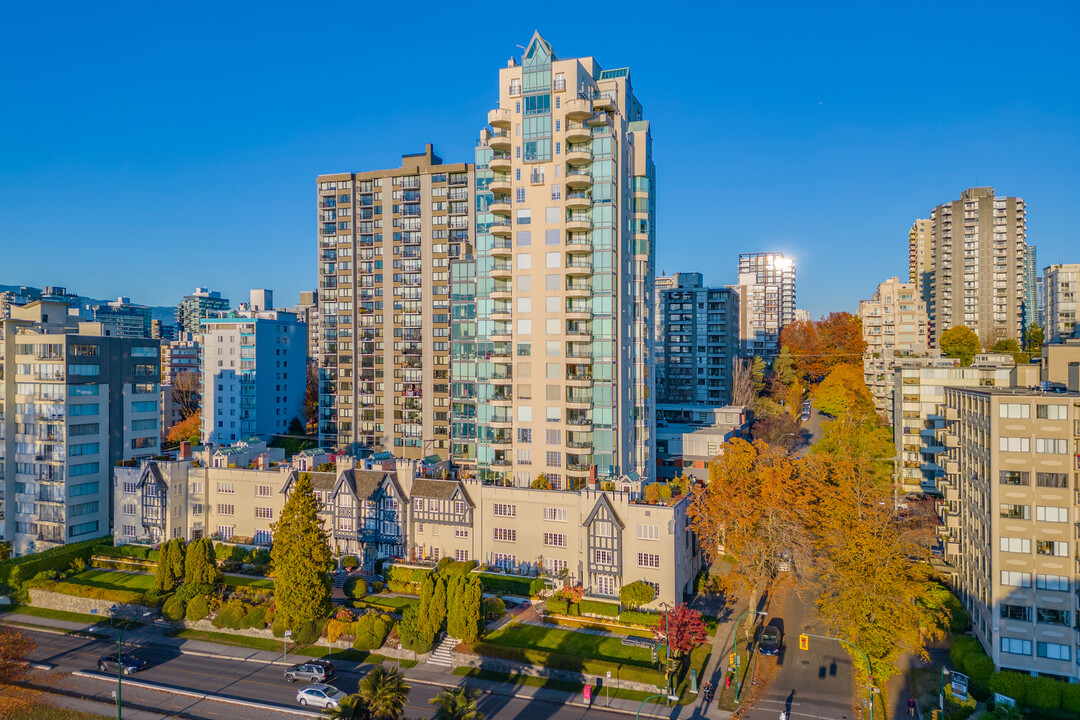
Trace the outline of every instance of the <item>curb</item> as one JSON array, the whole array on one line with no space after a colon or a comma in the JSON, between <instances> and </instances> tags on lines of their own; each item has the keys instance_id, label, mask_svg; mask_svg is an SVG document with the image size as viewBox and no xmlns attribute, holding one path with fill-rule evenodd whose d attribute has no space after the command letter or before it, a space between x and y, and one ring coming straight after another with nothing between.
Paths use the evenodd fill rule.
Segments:
<instances>
[{"instance_id":1,"label":"curb","mask_svg":"<svg viewBox=\"0 0 1080 720\"><path fill-rule=\"evenodd\" d=\"M147 682L129 679L124 681L131 686L179 695L198 699L237 705L259 710L279 712L305 717L323 717L322 713L282 706L260 703L217 695L210 693L202 693L184 690ZM111 682L113 677L93 672L81 671L73 671L72 676Z\"/></svg>"}]
</instances>

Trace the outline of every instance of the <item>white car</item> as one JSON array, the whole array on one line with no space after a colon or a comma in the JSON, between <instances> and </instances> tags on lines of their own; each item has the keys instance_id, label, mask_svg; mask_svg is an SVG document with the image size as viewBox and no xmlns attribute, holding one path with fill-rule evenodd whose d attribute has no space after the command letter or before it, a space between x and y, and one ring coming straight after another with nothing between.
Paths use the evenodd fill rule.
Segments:
<instances>
[{"instance_id":1,"label":"white car","mask_svg":"<svg viewBox=\"0 0 1080 720\"><path fill-rule=\"evenodd\" d=\"M310 705L325 708L337 708L340 701L346 697L346 693L331 685L318 683L301 688L297 693L297 702L305 706Z\"/></svg>"}]
</instances>

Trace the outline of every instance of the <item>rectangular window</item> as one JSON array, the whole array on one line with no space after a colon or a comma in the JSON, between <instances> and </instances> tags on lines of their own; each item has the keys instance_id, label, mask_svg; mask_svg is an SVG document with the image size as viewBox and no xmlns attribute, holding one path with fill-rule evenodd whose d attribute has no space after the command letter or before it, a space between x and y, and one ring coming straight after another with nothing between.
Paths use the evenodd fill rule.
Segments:
<instances>
[{"instance_id":1,"label":"rectangular window","mask_svg":"<svg viewBox=\"0 0 1080 720\"><path fill-rule=\"evenodd\" d=\"M611 597L617 594L615 581L614 577L605 575L595 576L595 584L593 588L594 593L598 595Z\"/></svg>"},{"instance_id":2,"label":"rectangular window","mask_svg":"<svg viewBox=\"0 0 1080 720\"><path fill-rule=\"evenodd\" d=\"M68 492L68 497L75 497L96 494L99 490L99 482L90 482L70 486Z\"/></svg>"},{"instance_id":3,"label":"rectangular window","mask_svg":"<svg viewBox=\"0 0 1080 720\"><path fill-rule=\"evenodd\" d=\"M466 504L462 501L453 501L453 513L460 516L466 512Z\"/></svg>"},{"instance_id":4,"label":"rectangular window","mask_svg":"<svg viewBox=\"0 0 1080 720\"><path fill-rule=\"evenodd\" d=\"M89 462L70 466L69 471L69 475L70 477L94 474L99 473L99 462Z\"/></svg>"},{"instance_id":5,"label":"rectangular window","mask_svg":"<svg viewBox=\"0 0 1080 720\"><path fill-rule=\"evenodd\" d=\"M1068 488L1068 473L1050 473L1038 472L1036 475L1037 487L1064 489Z\"/></svg>"},{"instance_id":6,"label":"rectangular window","mask_svg":"<svg viewBox=\"0 0 1080 720\"><path fill-rule=\"evenodd\" d=\"M421 498L415 498L414 501L414 511L424 511L424 500Z\"/></svg>"},{"instance_id":7,"label":"rectangular window","mask_svg":"<svg viewBox=\"0 0 1080 720\"><path fill-rule=\"evenodd\" d=\"M69 511L69 515L73 517L78 516L95 513L99 511L99 501L94 501L92 502L77 504L70 506Z\"/></svg>"},{"instance_id":8,"label":"rectangular window","mask_svg":"<svg viewBox=\"0 0 1080 720\"><path fill-rule=\"evenodd\" d=\"M999 481L1000 485L1025 486L1029 484L1028 472L1024 471L1000 470Z\"/></svg>"},{"instance_id":9,"label":"rectangular window","mask_svg":"<svg viewBox=\"0 0 1080 720\"><path fill-rule=\"evenodd\" d=\"M1068 514L1069 516L1068 508L1063 507L1043 506L1036 506L1036 520L1045 522L1066 523L1069 521Z\"/></svg>"},{"instance_id":10,"label":"rectangular window","mask_svg":"<svg viewBox=\"0 0 1080 720\"><path fill-rule=\"evenodd\" d=\"M234 515L234 506L231 504L217 504L217 513L220 515Z\"/></svg>"},{"instance_id":11,"label":"rectangular window","mask_svg":"<svg viewBox=\"0 0 1080 720\"><path fill-rule=\"evenodd\" d=\"M219 525L217 528L217 533L222 539L227 540L232 539L234 532L234 526Z\"/></svg>"},{"instance_id":12,"label":"rectangular window","mask_svg":"<svg viewBox=\"0 0 1080 720\"><path fill-rule=\"evenodd\" d=\"M259 485L256 489L256 495L259 497L271 497L273 492L271 486L263 485Z\"/></svg>"},{"instance_id":13,"label":"rectangular window","mask_svg":"<svg viewBox=\"0 0 1080 720\"><path fill-rule=\"evenodd\" d=\"M453 535L457 538L469 538L469 528L465 527L456 527Z\"/></svg>"},{"instance_id":14,"label":"rectangular window","mask_svg":"<svg viewBox=\"0 0 1080 720\"><path fill-rule=\"evenodd\" d=\"M1036 589L1067 592L1070 590L1070 577L1064 576L1037 574L1036 578ZM1029 585L1025 587L1030 587L1030 583Z\"/></svg>"},{"instance_id":15,"label":"rectangular window","mask_svg":"<svg viewBox=\"0 0 1080 720\"><path fill-rule=\"evenodd\" d=\"M543 560L543 566L549 573L557 576L569 568L566 560L545 557Z\"/></svg>"},{"instance_id":16,"label":"rectangular window","mask_svg":"<svg viewBox=\"0 0 1080 720\"><path fill-rule=\"evenodd\" d=\"M153 346L134 346L131 350L132 357L158 357L159 353L159 347Z\"/></svg>"},{"instance_id":17,"label":"rectangular window","mask_svg":"<svg viewBox=\"0 0 1080 720\"><path fill-rule=\"evenodd\" d=\"M544 521L566 522L567 518L567 512L565 508L549 507L544 507Z\"/></svg>"},{"instance_id":18,"label":"rectangular window","mask_svg":"<svg viewBox=\"0 0 1080 720\"><path fill-rule=\"evenodd\" d=\"M68 536L73 537L94 532L98 532L99 528L99 521L91 521L69 526L68 531Z\"/></svg>"},{"instance_id":19,"label":"rectangular window","mask_svg":"<svg viewBox=\"0 0 1080 720\"><path fill-rule=\"evenodd\" d=\"M1031 641L1017 638L1013 638L1001 637L1001 651L1005 653L1031 656L1032 652L1032 646Z\"/></svg>"},{"instance_id":20,"label":"rectangular window","mask_svg":"<svg viewBox=\"0 0 1080 720\"><path fill-rule=\"evenodd\" d=\"M1068 443L1067 439L1049 438L1036 438L1035 443L1035 450L1037 453L1060 454L1069 454Z\"/></svg>"},{"instance_id":21,"label":"rectangular window","mask_svg":"<svg viewBox=\"0 0 1080 720\"><path fill-rule=\"evenodd\" d=\"M217 482L217 492L220 494L234 494L235 492L234 483Z\"/></svg>"},{"instance_id":22,"label":"rectangular window","mask_svg":"<svg viewBox=\"0 0 1080 720\"><path fill-rule=\"evenodd\" d=\"M638 567L649 568L660 568L660 554L642 553L638 553L637 556Z\"/></svg>"},{"instance_id":23,"label":"rectangular window","mask_svg":"<svg viewBox=\"0 0 1080 720\"><path fill-rule=\"evenodd\" d=\"M1030 452L1030 438L1024 437L1007 437L1003 436L999 438L999 452Z\"/></svg>"},{"instance_id":24,"label":"rectangular window","mask_svg":"<svg viewBox=\"0 0 1080 720\"><path fill-rule=\"evenodd\" d=\"M71 376L98 376L100 373L100 365L75 364L68 365L68 371Z\"/></svg>"},{"instance_id":25,"label":"rectangular window","mask_svg":"<svg viewBox=\"0 0 1080 720\"><path fill-rule=\"evenodd\" d=\"M268 545L272 543L272 531L267 529L263 529L261 530L256 530L253 537L255 543L261 545Z\"/></svg>"},{"instance_id":26,"label":"rectangular window","mask_svg":"<svg viewBox=\"0 0 1080 720\"><path fill-rule=\"evenodd\" d=\"M1066 626L1070 626L1070 612L1067 610L1052 608L1040 608L1036 608L1036 622L1040 624L1044 624Z\"/></svg>"},{"instance_id":27,"label":"rectangular window","mask_svg":"<svg viewBox=\"0 0 1080 720\"><path fill-rule=\"evenodd\" d=\"M561 458L561 452L557 451L546 451L545 456L545 462L547 467L562 467Z\"/></svg>"},{"instance_id":28,"label":"rectangular window","mask_svg":"<svg viewBox=\"0 0 1080 720\"><path fill-rule=\"evenodd\" d=\"M999 505L1000 517L1008 519L1026 520L1030 520L1030 506L1024 505L1003 504Z\"/></svg>"},{"instance_id":29,"label":"rectangular window","mask_svg":"<svg viewBox=\"0 0 1080 720\"><path fill-rule=\"evenodd\" d=\"M1031 550L1031 540L1028 538L1003 537L999 537L1001 552L1018 553L1030 554Z\"/></svg>"},{"instance_id":30,"label":"rectangular window","mask_svg":"<svg viewBox=\"0 0 1080 720\"><path fill-rule=\"evenodd\" d=\"M1038 656L1043 658L1067 661L1071 660L1071 650L1069 645L1045 642L1037 642L1037 652ZM1030 652L1030 641L1025 641L1027 644Z\"/></svg>"},{"instance_id":31,"label":"rectangular window","mask_svg":"<svg viewBox=\"0 0 1080 720\"><path fill-rule=\"evenodd\" d=\"M637 524L637 535L638 539L647 540L659 540L659 525Z\"/></svg>"},{"instance_id":32,"label":"rectangular window","mask_svg":"<svg viewBox=\"0 0 1080 720\"><path fill-rule=\"evenodd\" d=\"M129 494L135 493L137 484L133 482L123 482L123 492Z\"/></svg>"},{"instance_id":33,"label":"rectangular window","mask_svg":"<svg viewBox=\"0 0 1080 720\"><path fill-rule=\"evenodd\" d=\"M566 547L567 543L565 534L557 533L544 533L544 546L561 547Z\"/></svg>"},{"instance_id":34,"label":"rectangular window","mask_svg":"<svg viewBox=\"0 0 1080 720\"><path fill-rule=\"evenodd\" d=\"M1029 606L1008 604L1002 603L1000 606L1000 614L1003 619L1031 622L1031 609Z\"/></svg>"},{"instance_id":35,"label":"rectangular window","mask_svg":"<svg viewBox=\"0 0 1080 720\"><path fill-rule=\"evenodd\" d=\"M98 454L100 451L100 445L96 442L91 443L71 444L68 447L68 455L72 457Z\"/></svg>"},{"instance_id":36,"label":"rectangular window","mask_svg":"<svg viewBox=\"0 0 1080 720\"><path fill-rule=\"evenodd\" d=\"M83 424L76 424L69 426L69 436L77 436L94 435L99 433L100 429L99 423L87 423Z\"/></svg>"},{"instance_id":37,"label":"rectangular window","mask_svg":"<svg viewBox=\"0 0 1080 720\"><path fill-rule=\"evenodd\" d=\"M602 549L594 549L594 564L608 566L613 565L613 551Z\"/></svg>"},{"instance_id":38,"label":"rectangular window","mask_svg":"<svg viewBox=\"0 0 1080 720\"><path fill-rule=\"evenodd\" d=\"M158 401L141 401L139 402L132 402L132 411L136 413L151 412L158 412Z\"/></svg>"},{"instance_id":39,"label":"rectangular window","mask_svg":"<svg viewBox=\"0 0 1080 720\"><path fill-rule=\"evenodd\" d=\"M511 528L493 528L493 538L495 541L508 542L516 542L516 530Z\"/></svg>"},{"instance_id":40,"label":"rectangular window","mask_svg":"<svg viewBox=\"0 0 1080 720\"><path fill-rule=\"evenodd\" d=\"M1037 412L1036 417L1039 419L1068 420L1068 408L1064 405L1036 405Z\"/></svg>"},{"instance_id":41,"label":"rectangular window","mask_svg":"<svg viewBox=\"0 0 1080 720\"><path fill-rule=\"evenodd\" d=\"M141 431L154 430L158 429L158 418L151 418L149 419L132 420L131 427L132 431Z\"/></svg>"},{"instance_id":42,"label":"rectangular window","mask_svg":"<svg viewBox=\"0 0 1080 720\"><path fill-rule=\"evenodd\" d=\"M84 404L82 405L73 405L69 407L69 416L95 416L99 414L99 406L96 404Z\"/></svg>"},{"instance_id":43,"label":"rectangular window","mask_svg":"<svg viewBox=\"0 0 1080 720\"><path fill-rule=\"evenodd\" d=\"M1026 572L1006 571L1002 570L1000 574L1000 583L1006 586L1022 588L1031 588L1031 574Z\"/></svg>"},{"instance_id":44,"label":"rectangular window","mask_svg":"<svg viewBox=\"0 0 1080 720\"><path fill-rule=\"evenodd\" d=\"M469 562L469 551L467 550L458 549L454 551L454 559L458 562Z\"/></svg>"},{"instance_id":45,"label":"rectangular window","mask_svg":"<svg viewBox=\"0 0 1080 720\"><path fill-rule=\"evenodd\" d=\"M1060 541L1036 540L1036 550L1037 554L1041 555L1061 557L1067 557L1069 553L1069 543Z\"/></svg>"},{"instance_id":46,"label":"rectangular window","mask_svg":"<svg viewBox=\"0 0 1080 720\"><path fill-rule=\"evenodd\" d=\"M266 507L254 507L254 517L261 519L273 519L273 509Z\"/></svg>"},{"instance_id":47,"label":"rectangular window","mask_svg":"<svg viewBox=\"0 0 1080 720\"><path fill-rule=\"evenodd\" d=\"M493 564L496 566L503 569L510 569L516 567L516 556L512 554L498 553L492 553Z\"/></svg>"},{"instance_id":48,"label":"rectangular window","mask_svg":"<svg viewBox=\"0 0 1080 720\"><path fill-rule=\"evenodd\" d=\"M516 517L516 505L501 503L494 503L493 508L493 515L501 517Z\"/></svg>"},{"instance_id":49,"label":"rectangular window","mask_svg":"<svg viewBox=\"0 0 1080 720\"><path fill-rule=\"evenodd\" d=\"M1001 403L999 406L999 418L1016 418L1018 419L1030 417L1030 405L1026 404Z\"/></svg>"}]
</instances>

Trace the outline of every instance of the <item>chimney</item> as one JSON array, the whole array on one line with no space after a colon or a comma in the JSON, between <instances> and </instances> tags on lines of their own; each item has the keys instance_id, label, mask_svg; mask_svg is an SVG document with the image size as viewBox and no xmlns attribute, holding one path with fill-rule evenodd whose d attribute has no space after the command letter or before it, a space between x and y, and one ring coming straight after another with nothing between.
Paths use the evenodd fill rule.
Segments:
<instances>
[{"instance_id":1,"label":"chimney","mask_svg":"<svg viewBox=\"0 0 1080 720\"><path fill-rule=\"evenodd\" d=\"M192 454L191 447L190 443L186 441L181 441L177 457L178 460L187 460L192 458Z\"/></svg>"}]
</instances>

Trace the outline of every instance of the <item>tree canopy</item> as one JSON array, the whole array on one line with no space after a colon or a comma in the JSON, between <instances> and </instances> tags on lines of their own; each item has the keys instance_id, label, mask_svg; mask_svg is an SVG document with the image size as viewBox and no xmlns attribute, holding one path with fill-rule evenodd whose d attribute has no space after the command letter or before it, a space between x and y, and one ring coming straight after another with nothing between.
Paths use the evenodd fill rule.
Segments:
<instances>
[{"instance_id":1,"label":"tree canopy","mask_svg":"<svg viewBox=\"0 0 1080 720\"><path fill-rule=\"evenodd\" d=\"M1041 358L1042 352L1042 347L1045 336L1043 328L1036 323L1031 323L1028 327L1025 334L1026 341L1025 344L1025 349L1031 358Z\"/></svg>"},{"instance_id":2,"label":"tree canopy","mask_svg":"<svg viewBox=\"0 0 1080 720\"><path fill-rule=\"evenodd\" d=\"M981 351L981 344L975 332L966 326L955 326L942 333L939 343L939 348L945 357L959 358L963 366L970 366L975 355Z\"/></svg>"},{"instance_id":3,"label":"tree canopy","mask_svg":"<svg viewBox=\"0 0 1080 720\"><path fill-rule=\"evenodd\" d=\"M860 365L866 344L862 336L862 323L860 318L846 312L834 312L818 321L798 321L784 325L780 337L780 346L786 348L793 362L795 373L812 384L816 383L834 367L841 364Z\"/></svg>"},{"instance_id":4,"label":"tree canopy","mask_svg":"<svg viewBox=\"0 0 1080 720\"><path fill-rule=\"evenodd\" d=\"M367 708L370 720L396 720L401 717L406 704L410 688L399 668L389 669L377 665L360 680L357 693Z\"/></svg>"},{"instance_id":5,"label":"tree canopy","mask_svg":"<svg viewBox=\"0 0 1080 720\"><path fill-rule=\"evenodd\" d=\"M166 442L173 443L188 442L194 445L198 444L200 440L201 424L201 412L196 411L171 427L166 438Z\"/></svg>"},{"instance_id":6,"label":"tree canopy","mask_svg":"<svg viewBox=\"0 0 1080 720\"><path fill-rule=\"evenodd\" d=\"M271 554L275 575L274 589L276 606L276 619L280 616L282 625L296 631L302 622L314 620L328 615L330 610L331 582L326 569L332 556L326 532L319 517L319 502L316 500L309 473L300 473L287 499L278 521L272 524L274 541Z\"/></svg>"},{"instance_id":7,"label":"tree canopy","mask_svg":"<svg viewBox=\"0 0 1080 720\"><path fill-rule=\"evenodd\" d=\"M875 412L874 400L864 380L862 366L836 365L814 391L817 410L837 418L846 416L860 420Z\"/></svg>"}]
</instances>

